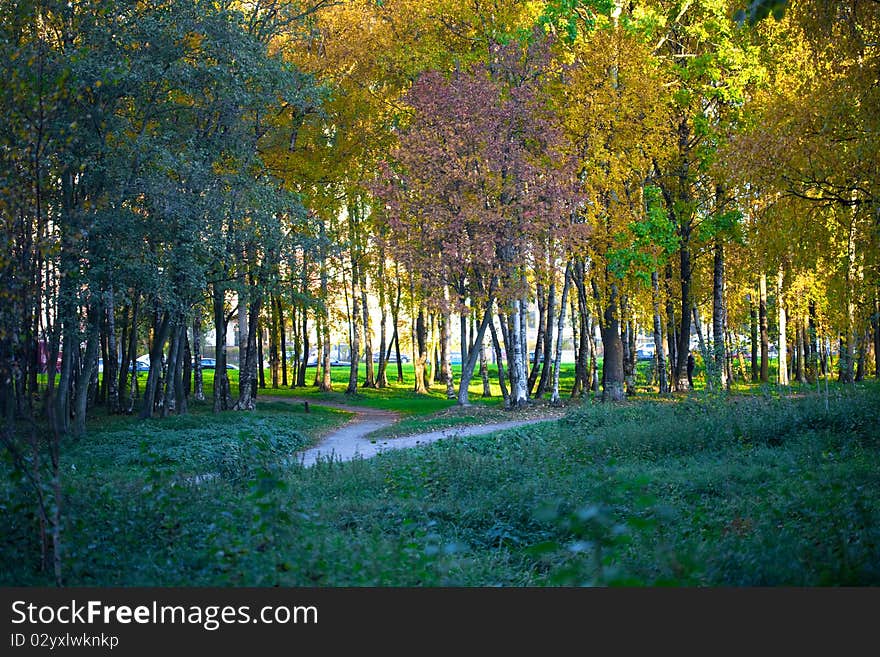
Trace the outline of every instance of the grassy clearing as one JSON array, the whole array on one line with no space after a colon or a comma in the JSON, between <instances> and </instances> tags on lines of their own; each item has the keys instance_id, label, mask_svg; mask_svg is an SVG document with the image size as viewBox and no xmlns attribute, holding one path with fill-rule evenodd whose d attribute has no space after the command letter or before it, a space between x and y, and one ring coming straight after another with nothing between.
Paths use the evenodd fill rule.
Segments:
<instances>
[{"instance_id":1,"label":"grassy clearing","mask_svg":"<svg viewBox=\"0 0 880 657\"><path fill-rule=\"evenodd\" d=\"M749 586L880 585L880 387L832 388L829 397L762 394L722 398L694 395L686 399L579 405L559 421L493 435L458 439L351 463L322 463L311 469L281 466L266 441L252 440L232 468L198 486L181 479L163 448L131 465L100 454L125 438L117 426L98 429L67 455L65 481L68 524L65 531L67 584L75 585L490 586L620 585ZM38 584L47 582L22 555L37 555L35 520L13 494L1 521L6 537L0 557L14 568L3 570L2 584ZM107 468L88 466L102 457L117 465Z\"/></svg>"}]
</instances>

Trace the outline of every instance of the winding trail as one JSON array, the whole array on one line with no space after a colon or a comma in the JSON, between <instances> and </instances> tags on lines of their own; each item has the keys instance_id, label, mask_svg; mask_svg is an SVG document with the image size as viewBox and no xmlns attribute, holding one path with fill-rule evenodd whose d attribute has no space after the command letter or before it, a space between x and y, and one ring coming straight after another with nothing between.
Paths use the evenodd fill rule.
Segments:
<instances>
[{"instance_id":1,"label":"winding trail","mask_svg":"<svg viewBox=\"0 0 880 657\"><path fill-rule=\"evenodd\" d=\"M545 417L447 428L402 437L371 439L369 435L378 430L392 425L400 418L399 414L390 411L301 398L281 397L262 397L267 400L300 403L308 401L310 405L330 407L354 413L354 417L344 426L328 434L316 445L297 453L292 460L306 467L311 466L320 461L342 462L362 458L366 459L391 450L427 445L442 439L486 434L527 425L556 420L562 414L549 414Z\"/></svg>"}]
</instances>

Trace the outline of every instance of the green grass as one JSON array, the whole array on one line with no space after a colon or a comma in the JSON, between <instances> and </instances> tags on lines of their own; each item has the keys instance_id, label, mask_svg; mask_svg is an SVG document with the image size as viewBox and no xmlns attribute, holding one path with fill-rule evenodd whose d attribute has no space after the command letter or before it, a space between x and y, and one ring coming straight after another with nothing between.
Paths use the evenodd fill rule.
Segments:
<instances>
[{"instance_id":1,"label":"green grass","mask_svg":"<svg viewBox=\"0 0 880 657\"><path fill-rule=\"evenodd\" d=\"M140 447L141 424L134 421L128 434L121 419L99 426L65 454L65 582L70 585L493 586L619 585L652 586L771 586L880 585L880 388L876 385L830 386L830 395L781 395L771 390L750 395L714 396L699 392L669 400L642 400L613 405L587 403L573 407L563 420L493 435L452 440L350 463L323 463L309 469L283 465L267 440L254 439L218 477L198 485L179 477L177 462L211 463L208 447L187 458L169 457L186 445L186 431L200 431L201 420L175 427L178 437L148 434L154 449ZM36 521L22 491L10 479L1 517L3 584L46 584L50 579L36 570ZM264 437L307 414L273 404ZM223 420L196 442L206 444L208 433L226 430L232 441L251 414L223 414ZM105 452L130 441L123 455Z\"/></svg>"}]
</instances>

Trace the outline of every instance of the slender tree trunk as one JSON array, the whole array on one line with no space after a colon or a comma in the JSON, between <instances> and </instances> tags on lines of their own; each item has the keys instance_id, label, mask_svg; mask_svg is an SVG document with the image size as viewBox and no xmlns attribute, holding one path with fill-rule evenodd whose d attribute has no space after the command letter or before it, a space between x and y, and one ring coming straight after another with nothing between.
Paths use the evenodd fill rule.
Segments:
<instances>
[{"instance_id":1,"label":"slender tree trunk","mask_svg":"<svg viewBox=\"0 0 880 657\"><path fill-rule=\"evenodd\" d=\"M815 301L811 298L808 303L808 308L807 331L805 346L806 356L806 374L808 383L815 383L819 371L818 354L818 339L816 322L817 310Z\"/></svg>"},{"instance_id":2,"label":"slender tree trunk","mask_svg":"<svg viewBox=\"0 0 880 657\"><path fill-rule=\"evenodd\" d=\"M88 326L86 340L86 347L77 379L74 392L74 421L72 429L73 435L78 437L85 434L88 393L93 374L97 368L100 325L103 309L100 303L96 302L88 310Z\"/></svg>"},{"instance_id":3,"label":"slender tree trunk","mask_svg":"<svg viewBox=\"0 0 880 657\"><path fill-rule=\"evenodd\" d=\"M150 351L150 366L142 404L142 408L140 416L143 419L152 417L157 396L160 389L160 380L163 367L163 359L164 347L171 329L171 317L169 311L164 311L161 316L154 325L154 336Z\"/></svg>"},{"instance_id":4,"label":"slender tree trunk","mask_svg":"<svg viewBox=\"0 0 880 657\"><path fill-rule=\"evenodd\" d=\"M366 293L367 281L366 274L362 272L361 281L361 304L363 316L363 339L365 358L365 376L364 387L377 388L373 361L372 330Z\"/></svg>"},{"instance_id":5,"label":"slender tree trunk","mask_svg":"<svg viewBox=\"0 0 880 657\"><path fill-rule=\"evenodd\" d=\"M428 392L425 380L425 366L428 356L427 347L425 317L424 308L420 307L417 314L415 335L416 339L416 356L414 365L415 375L414 391L419 394L425 394Z\"/></svg>"},{"instance_id":6,"label":"slender tree trunk","mask_svg":"<svg viewBox=\"0 0 880 657\"><path fill-rule=\"evenodd\" d=\"M125 409L124 399L124 395L128 392L129 374L133 360L134 346L129 336L137 334L137 317L138 299L134 298L131 302L131 319L129 320L128 308L124 308L122 313L123 321L120 344L122 349L118 375L118 407L120 413ZM131 412L132 406L129 406L126 411Z\"/></svg>"},{"instance_id":7,"label":"slender tree trunk","mask_svg":"<svg viewBox=\"0 0 880 657\"><path fill-rule=\"evenodd\" d=\"M556 306L556 288L555 281L551 281L548 291L546 331L543 343L543 360L541 369L541 373L536 392L535 397L540 398L544 395L552 377L552 372L551 360L553 353L553 325L555 320Z\"/></svg>"},{"instance_id":8,"label":"slender tree trunk","mask_svg":"<svg viewBox=\"0 0 880 657\"><path fill-rule=\"evenodd\" d=\"M351 257L352 279L352 310L350 320L350 360L349 379L346 394L354 394L357 392L358 380L358 374L360 351L360 316L361 316L359 295L357 290L358 278L358 267L356 258L353 251Z\"/></svg>"},{"instance_id":9,"label":"slender tree trunk","mask_svg":"<svg viewBox=\"0 0 880 657\"><path fill-rule=\"evenodd\" d=\"M680 269L682 302L680 315L681 319L680 332L678 338L675 384L677 390L685 391L689 389L689 383L687 375L688 358L691 354L690 347L692 296L691 292L692 274L692 267L689 240L689 230L683 232L680 249Z\"/></svg>"},{"instance_id":10,"label":"slender tree trunk","mask_svg":"<svg viewBox=\"0 0 880 657\"><path fill-rule=\"evenodd\" d=\"M667 326L668 358L670 365L670 388L675 389L675 364L677 361L678 333L677 324L675 320L675 306L672 295L673 275L671 264L667 264L665 270L665 279L666 306Z\"/></svg>"},{"instance_id":11,"label":"slender tree trunk","mask_svg":"<svg viewBox=\"0 0 880 657\"><path fill-rule=\"evenodd\" d=\"M184 384L183 391L183 399L186 404L186 408L180 412L188 412L188 402L190 397L193 393L192 383L193 359L191 348L191 343L189 339L189 333L186 326L182 328L184 339L184 347L183 362L182 379Z\"/></svg>"},{"instance_id":12,"label":"slender tree trunk","mask_svg":"<svg viewBox=\"0 0 880 657\"><path fill-rule=\"evenodd\" d=\"M460 349L462 364L464 364L468 358L468 348L467 325L469 313L466 304L467 299L463 288L459 290L459 299L460 305L459 314L460 336Z\"/></svg>"},{"instance_id":13,"label":"slender tree trunk","mask_svg":"<svg viewBox=\"0 0 880 657\"><path fill-rule=\"evenodd\" d=\"M111 286L106 295L106 307L108 340L107 347L107 357L104 362L103 376L108 385L108 399L111 413L115 414L119 412L119 386L118 369L119 357L116 335L115 315L116 311L113 287Z\"/></svg>"},{"instance_id":14,"label":"slender tree trunk","mask_svg":"<svg viewBox=\"0 0 880 657\"><path fill-rule=\"evenodd\" d=\"M565 310L571 282L571 263L569 262L566 267L564 275L564 281L560 305L560 311L558 316L555 349L555 353L552 366L552 380L551 405L556 406L560 405L559 382L561 367L562 348L565 319Z\"/></svg>"},{"instance_id":15,"label":"slender tree trunk","mask_svg":"<svg viewBox=\"0 0 880 657\"><path fill-rule=\"evenodd\" d=\"M301 335L302 355L297 376L297 384L303 388L306 384L306 377L309 359L310 348L308 320L308 309L304 304L301 310L301 327L300 331Z\"/></svg>"},{"instance_id":16,"label":"slender tree trunk","mask_svg":"<svg viewBox=\"0 0 880 657\"><path fill-rule=\"evenodd\" d=\"M778 329L779 333L778 342L778 384L785 386L789 385L787 353L787 319L785 307L783 290L784 278L784 271L781 265L778 270L777 281L777 295Z\"/></svg>"},{"instance_id":17,"label":"slender tree trunk","mask_svg":"<svg viewBox=\"0 0 880 657\"><path fill-rule=\"evenodd\" d=\"M624 388L626 396L633 396L635 393L635 355L633 347L634 340L632 324L630 317L629 299L627 295L621 295L620 300L621 326L621 339L623 372Z\"/></svg>"},{"instance_id":18,"label":"slender tree trunk","mask_svg":"<svg viewBox=\"0 0 880 657\"><path fill-rule=\"evenodd\" d=\"M402 282L399 269L399 265L395 264L395 271L396 288L395 297L395 301L392 307L392 319L394 326L392 340L394 344L395 350L397 369L397 383L404 383L400 346L399 343L399 318L402 293Z\"/></svg>"},{"instance_id":19,"label":"slender tree trunk","mask_svg":"<svg viewBox=\"0 0 880 657\"><path fill-rule=\"evenodd\" d=\"M233 409L238 410L254 410L256 406L256 399L258 382L258 372L263 371L263 364L258 342L258 336L261 332L259 325L259 318L262 302L261 294L253 293L249 304L247 321L248 325L248 332L246 338L246 349L247 357L245 362L239 371L239 397Z\"/></svg>"},{"instance_id":20,"label":"slender tree trunk","mask_svg":"<svg viewBox=\"0 0 880 657\"><path fill-rule=\"evenodd\" d=\"M660 309L659 277L657 271L653 271L651 276L652 286L653 330L653 335L655 350L655 359L657 371L659 387L659 394L664 395L669 394L669 385L667 377L666 362L666 357L662 334L662 320Z\"/></svg>"},{"instance_id":21,"label":"slender tree trunk","mask_svg":"<svg viewBox=\"0 0 880 657\"><path fill-rule=\"evenodd\" d=\"M485 345L485 341L481 341L479 344L480 375L482 380L483 388L482 397L487 398L492 397L489 376L487 359Z\"/></svg>"},{"instance_id":22,"label":"slender tree trunk","mask_svg":"<svg viewBox=\"0 0 880 657\"><path fill-rule=\"evenodd\" d=\"M276 304L279 328L280 350L281 380L281 384L284 388L288 386L288 357L286 339L286 324L283 305L280 295L276 297Z\"/></svg>"},{"instance_id":23,"label":"slender tree trunk","mask_svg":"<svg viewBox=\"0 0 880 657\"><path fill-rule=\"evenodd\" d=\"M176 412L177 392L175 388L176 379L174 375L176 367L178 363L178 355L181 348L181 340L178 319L176 316L172 321L170 329L170 334L169 355L167 363L167 371L165 379L164 402L161 412L161 416L165 417Z\"/></svg>"},{"instance_id":24,"label":"slender tree trunk","mask_svg":"<svg viewBox=\"0 0 880 657\"><path fill-rule=\"evenodd\" d=\"M266 389L265 377L264 344L264 327L260 324L259 316L255 319L258 323L256 330L256 383L252 388L252 395L260 388ZM254 361L254 355L249 358L250 363Z\"/></svg>"},{"instance_id":25,"label":"slender tree trunk","mask_svg":"<svg viewBox=\"0 0 880 657\"><path fill-rule=\"evenodd\" d=\"M387 376L388 355L387 348L387 315L385 287L386 284L384 271L385 257L384 247L380 247L379 256L378 279L378 288L380 316L379 355L379 360L376 378L376 386L379 388L386 388L389 384Z\"/></svg>"},{"instance_id":26,"label":"slender tree trunk","mask_svg":"<svg viewBox=\"0 0 880 657\"><path fill-rule=\"evenodd\" d=\"M430 366L428 370L426 386L429 389L433 387L436 381L438 368L436 364L438 359L437 352L437 325L436 314L433 313L429 315L429 322L428 357L428 362Z\"/></svg>"},{"instance_id":27,"label":"slender tree trunk","mask_svg":"<svg viewBox=\"0 0 880 657\"><path fill-rule=\"evenodd\" d=\"M540 370L542 356L544 352L544 341L545 333L549 330L546 326L546 315L547 299L549 292L545 294L544 286L539 282L536 287L537 291L536 295L538 310L538 322L536 338L536 342L527 381L527 394L531 395L534 390Z\"/></svg>"},{"instance_id":28,"label":"slender tree trunk","mask_svg":"<svg viewBox=\"0 0 880 657\"><path fill-rule=\"evenodd\" d=\"M280 364L279 345L280 339L278 335L278 321L277 308L274 295L269 294L269 360L271 387L276 390L279 386L280 374Z\"/></svg>"},{"instance_id":29,"label":"slender tree trunk","mask_svg":"<svg viewBox=\"0 0 880 657\"><path fill-rule=\"evenodd\" d=\"M753 382L760 381L760 373L758 355L759 351L758 332L758 312L751 295L748 298L750 306L750 333L751 355L751 377Z\"/></svg>"},{"instance_id":30,"label":"slender tree trunk","mask_svg":"<svg viewBox=\"0 0 880 657\"><path fill-rule=\"evenodd\" d=\"M215 349L215 364L213 394L213 411L217 413L229 409L232 403L230 386L227 369L227 352L226 348L227 326L227 320L225 310L225 289L215 283L213 294L213 307L216 342ZM245 352L240 349L240 355L246 356ZM245 364L240 356L240 365Z\"/></svg>"},{"instance_id":31,"label":"slender tree trunk","mask_svg":"<svg viewBox=\"0 0 880 657\"><path fill-rule=\"evenodd\" d=\"M501 347L495 327L494 320L489 321L489 327L498 370L498 378L503 400L504 400L505 407L509 406L510 400L510 396L506 382L506 376L504 370L504 359Z\"/></svg>"},{"instance_id":32,"label":"slender tree trunk","mask_svg":"<svg viewBox=\"0 0 880 657\"><path fill-rule=\"evenodd\" d=\"M722 389L729 390L730 386L727 369L727 356L725 346L725 339L726 311L724 301L724 256L724 244L720 239L716 239L714 250L713 288L713 312L712 316L713 350L714 371L717 373L718 381Z\"/></svg>"},{"instance_id":33,"label":"slender tree trunk","mask_svg":"<svg viewBox=\"0 0 880 657\"><path fill-rule=\"evenodd\" d=\"M194 396L197 401L204 401L205 397L204 393L203 376L201 361L202 357L201 342L201 333L202 321L201 312L197 310L193 320L192 329L193 340L192 341L193 363Z\"/></svg>"},{"instance_id":34,"label":"slender tree trunk","mask_svg":"<svg viewBox=\"0 0 880 657\"><path fill-rule=\"evenodd\" d=\"M450 359L450 328L451 314L448 307L448 304L444 304L444 308L441 319L440 334L441 350L441 377L446 386L446 393L447 399L454 399L456 395ZM448 289L444 287L444 293L448 299Z\"/></svg>"},{"instance_id":35,"label":"slender tree trunk","mask_svg":"<svg viewBox=\"0 0 880 657\"><path fill-rule=\"evenodd\" d=\"M761 358L760 365L760 378L761 382L765 383L769 382L769 338L768 319L767 296L767 282L766 275L762 273L759 279L759 310Z\"/></svg>"},{"instance_id":36,"label":"slender tree trunk","mask_svg":"<svg viewBox=\"0 0 880 657\"><path fill-rule=\"evenodd\" d=\"M713 364L713 360L709 350L703 333L699 310L695 304L692 308L692 312L694 325L698 338L698 346L705 365L710 366ZM707 375L707 384L710 389L714 389L714 384ZM713 378L718 375L717 374L713 374Z\"/></svg>"},{"instance_id":37,"label":"slender tree trunk","mask_svg":"<svg viewBox=\"0 0 880 657\"><path fill-rule=\"evenodd\" d=\"M459 385L458 398L458 404L461 406L469 406L469 386L475 368L478 355L478 351L475 349L470 352L467 361L462 361L462 372ZM483 340L487 326L491 323L492 317L492 308L494 301L491 293L474 340L475 344L479 344Z\"/></svg>"},{"instance_id":38,"label":"slender tree trunk","mask_svg":"<svg viewBox=\"0 0 880 657\"><path fill-rule=\"evenodd\" d=\"M513 355L511 367L512 378L511 385L511 407L515 408L527 404L527 387L526 368L522 345L522 300L517 298L512 301L511 313L512 324L511 337L512 341L511 348Z\"/></svg>"},{"instance_id":39,"label":"slender tree trunk","mask_svg":"<svg viewBox=\"0 0 880 657\"><path fill-rule=\"evenodd\" d=\"M880 297L875 294L874 305L874 312L872 316L873 333L874 341L875 378L880 379Z\"/></svg>"},{"instance_id":40,"label":"slender tree trunk","mask_svg":"<svg viewBox=\"0 0 880 657\"><path fill-rule=\"evenodd\" d=\"M572 280L577 292L577 304L579 311L575 319L575 299L572 299L572 326L577 328L577 338L575 342L577 349L575 369L575 379L571 393L571 397L580 397L592 387L589 360L591 356L589 318L589 304L587 298L585 265L582 260L575 261L572 271Z\"/></svg>"}]
</instances>

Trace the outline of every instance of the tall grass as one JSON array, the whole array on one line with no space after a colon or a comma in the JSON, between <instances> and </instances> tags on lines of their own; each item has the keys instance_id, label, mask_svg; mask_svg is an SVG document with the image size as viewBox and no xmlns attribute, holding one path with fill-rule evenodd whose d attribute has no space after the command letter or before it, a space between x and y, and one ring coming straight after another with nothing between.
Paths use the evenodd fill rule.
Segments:
<instances>
[{"instance_id":1,"label":"tall grass","mask_svg":"<svg viewBox=\"0 0 880 657\"><path fill-rule=\"evenodd\" d=\"M174 449L157 450L155 463L128 464L115 458L85 475L66 475L67 514L65 571L68 584L129 585L459 586L675 585L679 586L880 585L880 389L874 386L834 389L826 405L822 397L762 395L724 398L698 394L687 399L630 402L619 405L582 404L560 421L487 436L454 439L351 463L323 462L308 470L280 462L265 441L254 440L237 465L198 485L178 476ZM0 556L11 567L2 574L3 584L34 584L45 579L23 555L35 521L19 509L11 509L1 522L8 537ZM118 430L96 431L65 465L81 472L111 443L126 439Z\"/></svg>"}]
</instances>

